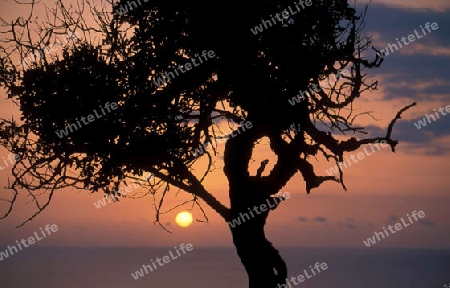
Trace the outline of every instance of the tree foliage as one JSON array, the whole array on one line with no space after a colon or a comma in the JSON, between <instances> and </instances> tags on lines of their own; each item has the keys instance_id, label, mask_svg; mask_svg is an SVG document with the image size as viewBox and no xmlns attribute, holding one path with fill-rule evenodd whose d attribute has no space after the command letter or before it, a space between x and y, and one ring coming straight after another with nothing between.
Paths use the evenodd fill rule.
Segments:
<instances>
[{"instance_id":1,"label":"tree foliage","mask_svg":"<svg viewBox=\"0 0 450 288\"><path fill-rule=\"evenodd\" d=\"M12 174L10 206L2 218L9 216L20 188L26 190L36 203L37 211L27 221L33 218L46 207L57 189L71 187L110 194L123 183L144 178L149 173L153 173L157 180L148 182L146 196L158 197L157 220L164 199L172 186L190 193L194 204L200 206L200 198L228 221L251 205L261 202L278 192L297 172L302 174L308 193L325 181L337 181L345 188L342 171L339 177L317 175L311 161L320 155L331 161L343 161L343 153L358 149L362 145L384 140L395 150L398 141L391 139L392 128L404 111L415 104L405 107L393 119L384 136L364 138L364 129L353 124L358 116L372 116L369 112L357 114L353 111L354 102L365 92L377 89L378 82L368 79L367 70L381 66L382 60L375 52L370 39L363 34L364 14L359 13L344 0L313 1L293 16L289 25L274 25L255 35L249 30L290 6L295 8L293 1L161 1L143 1L127 13L112 13L129 4L124 0L113 5L93 6L88 1L79 3L76 10L59 0L54 9L48 9L48 20L31 29L32 15L3 25L4 38L0 47L0 83L20 109L20 121L2 119L0 126L1 144L23 158L13 167ZM224 154L224 172L229 180L230 206L223 205L201 184L219 158L214 145L199 158L190 153L203 143L216 141L216 136L224 136L218 124L226 122L234 130L242 121L251 121L253 128L227 141ZM249 166L254 146L263 138L267 138L277 161L267 176L261 176L268 161L263 161L257 175L250 176ZM51 44L57 35L79 32L82 37L73 40L53 57L44 53L29 66L18 65L17 59ZM61 138L55 132L108 103L118 103L118 109ZM216 56L159 87L154 81L166 71L171 71L197 57L205 51L213 50ZM297 105L290 105L289 99L343 70L350 71L338 81L323 89L315 90ZM241 242L235 234L234 242L250 277L254 271L239 246ZM208 163L200 174L192 168L203 158ZM262 231L268 214L259 219L258 233ZM271 260L280 270L282 266L276 257ZM283 283L284 270L276 283Z\"/></svg>"}]
</instances>

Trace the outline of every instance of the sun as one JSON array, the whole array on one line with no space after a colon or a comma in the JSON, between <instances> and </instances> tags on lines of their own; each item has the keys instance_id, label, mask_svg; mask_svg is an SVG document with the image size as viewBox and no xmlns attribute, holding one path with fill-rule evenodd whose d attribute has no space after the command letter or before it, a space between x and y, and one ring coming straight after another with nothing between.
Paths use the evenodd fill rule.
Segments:
<instances>
[{"instance_id":1,"label":"sun","mask_svg":"<svg viewBox=\"0 0 450 288\"><path fill-rule=\"evenodd\" d=\"M186 227L190 226L193 221L192 213L184 211L179 213L178 213L175 220L178 225L182 227Z\"/></svg>"}]
</instances>

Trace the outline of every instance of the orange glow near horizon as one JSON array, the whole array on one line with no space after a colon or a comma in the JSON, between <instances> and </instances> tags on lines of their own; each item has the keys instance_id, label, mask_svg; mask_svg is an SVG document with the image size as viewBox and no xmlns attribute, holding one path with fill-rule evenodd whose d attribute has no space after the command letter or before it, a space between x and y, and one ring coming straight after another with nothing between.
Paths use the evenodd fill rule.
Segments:
<instances>
[{"instance_id":1,"label":"orange glow near horizon","mask_svg":"<svg viewBox=\"0 0 450 288\"><path fill-rule=\"evenodd\" d=\"M423 210L426 215L423 221L380 242L377 246L450 247L450 220L448 216L450 156L450 134L445 126L450 116L442 117L419 130L411 123L432 113L433 109L450 104L448 82L444 65L450 54L449 48L434 40L445 41L446 25L442 22L442 29L388 56L381 67L368 72L379 84L378 90L364 93L353 104L354 113L359 115L353 125L371 129L369 135L349 134L345 137L383 137L389 124L399 109L417 100L418 105L404 113L392 131L392 139L399 139L395 154L388 148L379 150L343 169L346 191L336 182L328 181L307 195L302 175L298 172L279 192L289 192L291 197L269 214L266 227L267 237L276 246L317 247L364 247L362 242L395 217L400 218L414 210ZM47 224L56 224L60 231L39 246L128 246L133 247L170 246L189 242L196 246L233 246L229 225L212 209L199 199L200 207L191 205L192 195L171 186L164 201L159 220L173 235L153 223L160 195L155 198L143 188L132 185L126 192L131 195L97 209L93 204L104 199L102 193L67 188L56 191L49 206L37 218L18 229L14 229L37 211L26 191L20 190L16 205L9 217L0 221L0 246L11 245ZM229 208L228 181L223 171L223 160L225 140L219 139L237 128L240 123L229 123L221 118L212 128L218 140L213 141L217 154L213 156L213 170L202 183L207 191ZM278 160L267 138L262 138L254 147L249 166L249 175L254 175L264 159L270 160L262 176L268 175ZM399 0L380 0L389 7L408 7L412 10L428 7L434 11L449 9L450 1L438 0L434 3L413 0L409 3ZM4 213L12 194L8 186L12 165L0 170L0 199L0 216ZM0 118L20 120L21 110L8 99L4 87L0 87ZM327 177L327 171L336 164L320 153L315 157L307 157L317 175ZM380 48L396 39L385 35L390 32L381 25L373 33L374 40ZM27 15L29 5L11 6L1 12L8 22L20 14ZM201 177L209 163L207 157L202 157L192 166L194 175ZM394 36L407 35L419 26L402 22L404 32L395 31ZM0 168L5 166L9 152L0 145ZM350 157L371 148L365 146L344 155ZM228 102L217 103L217 109L230 110ZM436 64L436 70L426 71L428 61ZM45 16L41 6L36 13L42 20ZM407 67L405 59L415 64ZM144 179L155 181L145 173ZM202 219L203 208L208 221ZM257 101L259 95L248 95ZM207 149L212 153L212 144Z\"/></svg>"}]
</instances>

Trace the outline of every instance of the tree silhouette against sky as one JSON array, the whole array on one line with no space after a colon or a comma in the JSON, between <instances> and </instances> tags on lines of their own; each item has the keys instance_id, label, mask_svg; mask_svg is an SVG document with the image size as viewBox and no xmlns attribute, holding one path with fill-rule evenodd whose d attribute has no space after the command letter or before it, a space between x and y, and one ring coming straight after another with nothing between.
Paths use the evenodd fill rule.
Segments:
<instances>
[{"instance_id":1,"label":"tree silhouette against sky","mask_svg":"<svg viewBox=\"0 0 450 288\"><path fill-rule=\"evenodd\" d=\"M380 66L383 59L378 56L369 38L362 34L364 16L342 0L312 1L312 5L255 35L250 29L295 4L290 1L142 1L121 15L112 13L117 9L128 5L127 1L95 8L87 2L79 6L80 14L59 0L49 12L47 21L38 22L33 14L2 26L3 38L0 47L0 84L6 89L8 98L20 108L21 120L2 119L0 123L1 144L22 159L13 166L8 209L0 217L6 218L11 212L20 189L26 191L36 205L36 212L21 225L31 220L47 207L55 190L68 187L103 192L116 198L119 184L146 179L152 172L155 178L140 184L148 190L147 196L159 199L156 206L156 220L159 224L160 207L172 186L192 195L192 203L201 209L201 203L206 203L228 222L251 208L274 200L274 195L279 192L296 173L301 173L308 193L326 181L337 181L346 190L341 170L338 177L317 175L311 162L318 155L334 162L342 162L344 153L357 150L360 146L385 140L394 152L398 141L391 139L392 128L401 114L415 103L400 110L391 122L384 136L364 138L364 128L352 124L358 116L372 116L369 112L356 114L352 109L354 102L365 91L376 90L378 82L367 80L367 70ZM250 288L274 288L288 277L286 263L265 236L264 228L270 209L231 229L234 244L248 275ZM217 143L216 136L223 136L218 123L226 123L235 131L244 120L252 123L252 128L226 140L223 158L223 170L228 180L230 205L221 204L202 184L219 159L215 144L201 155L191 153L205 143ZM268 161L263 161L255 174L248 170L255 145L266 138L277 158L272 170L264 171ZM171 71L199 57L203 51L213 51L215 56L159 87L154 81L166 71ZM116 109L61 138L55 132L103 107L107 103L117 103ZM299 104L291 105L288 100L344 70L350 72L329 87L312 91ZM52 44L56 37L75 32L83 37L72 39L57 55L49 55L40 50ZM26 66L17 64L31 53L40 56ZM202 174L192 168L200 162L207 163Z\"/></svg>"}]
</instances>

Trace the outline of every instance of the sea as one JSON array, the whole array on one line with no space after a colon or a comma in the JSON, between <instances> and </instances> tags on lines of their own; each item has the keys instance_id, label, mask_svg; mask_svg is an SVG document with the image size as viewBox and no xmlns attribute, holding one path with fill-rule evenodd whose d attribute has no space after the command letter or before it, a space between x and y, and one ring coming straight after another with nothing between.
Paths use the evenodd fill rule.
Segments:
<instances>
[{"instance_id":1,"label":"sea","mask_svg":"<svg viewBox=\"0 0 450 288\"><path fill-rule=\"evenodd\" d=\"M158 257L161 258L176 250L172 247L150 248L129 248L125 247L103 248L49 247L29 247L0 261L0 288L145 288L247 288L248 283L245 271L233 248L196 248L161 266L136 280L130 275L141 268L143 264L148 265ZM278 248L289 268L289 277L296 277L305 271L312 276L309 266L313 266L316 262L325 262L328 268L296 285L290 282L291 287L332 288L440 288L450 285L450 249L419 249L375 248L370 247L365 249L335 248Z\"/></svg>"}]
</instances>

